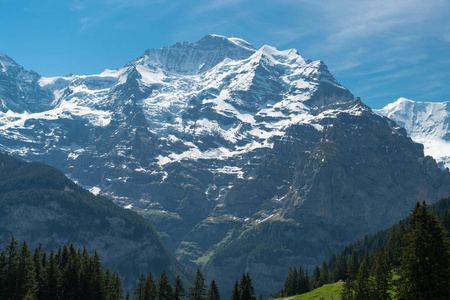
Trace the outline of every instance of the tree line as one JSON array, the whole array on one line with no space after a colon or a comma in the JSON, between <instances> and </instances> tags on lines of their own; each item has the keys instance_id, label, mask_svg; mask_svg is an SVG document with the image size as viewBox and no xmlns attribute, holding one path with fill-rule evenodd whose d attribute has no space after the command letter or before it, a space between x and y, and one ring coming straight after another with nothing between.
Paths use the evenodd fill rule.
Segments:
<instances>
[{"instance_id":1,"label":"tree line","mask_svg":"<svg viewBox=\"0 0 450 300\"><path fill-rule=\"evenodd\" d=\"M205 283L205 277L198 268L191 287L186 290L181 279L178 275L172 284L165 270L160 274L159 278L155 278L151 272L147 276L141 275L138 280L136 288L132 292L124 291L121 279L118 273L107 268L103 268L99 255L95 252L90 256L86 249L78 249L72 244L68 246L61 246L55 251L48 253L42 249L41 244L31 253L25 240L20 247L18 241L13 236L0 255L0 300L26 299L31 300L58 300L62 299L85 300L93 299L100 300L132 299L139 300L180 300L186 298L190 300L220 300L220 292L214 279L208 287ZM255 291L248 273L244 273L240 282L236 281L232 291L232 300L256 300Z\"/></svg>"}]
</instances>

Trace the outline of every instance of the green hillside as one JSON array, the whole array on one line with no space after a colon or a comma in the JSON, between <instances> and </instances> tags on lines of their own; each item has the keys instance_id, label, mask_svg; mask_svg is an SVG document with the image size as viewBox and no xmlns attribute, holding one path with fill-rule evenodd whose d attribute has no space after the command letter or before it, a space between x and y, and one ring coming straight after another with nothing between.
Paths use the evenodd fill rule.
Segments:
<instances>
[{"instance_id":1,"label":"green hillside","mask_svg":"<svg viewBox=\"0 0 450 300\"><path fill-rule=\"evenodd\" d=\"M189 272L170 254L149 222L133 211L124 209L113 203L110 199L100 196L96 196L73 182L57 169L41 163L29 163L0 153L0 244L5 244L10 240L12 235L20 240L25 240L34 248L41 242L44 249L48 251L56 249L60 244L67 245L72 243L77 247L81 248L85 246L90 253L97 251L106 266L118 271L126 287L134 286L140 274L148 274L150 271L157 275L166 270L172 279L178 274L187 281Z\"/></svg>"},{"instance_id":2,"label":"green hillside","mask_svg":"<svg viewBox=\"0 0 450 300\"><path fill-rule=\"evenodd\" d=\"M311 300L315 299L320 300L318 299L325 300L340 300L341 298L340 294L342 290L343 289L342 284L334 283L336 284L327 284L321 287L307 293L299 295L282 298L278 298L280 299L291 300Z\"/></svg>"}]
</instances>

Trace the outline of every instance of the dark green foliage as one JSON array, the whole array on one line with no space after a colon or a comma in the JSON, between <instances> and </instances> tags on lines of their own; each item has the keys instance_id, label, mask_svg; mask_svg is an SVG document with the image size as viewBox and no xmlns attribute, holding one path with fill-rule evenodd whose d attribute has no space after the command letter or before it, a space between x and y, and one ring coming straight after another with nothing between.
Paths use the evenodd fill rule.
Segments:
<instances>
[{"instance_id":1,"label":"dark green foliage","mask_svg":"<svg viewBox=\"0 0 450 300\"><path fill-rule=\"evenodd\" d=\"M249 273L243 273L241 277L241 280L239 284L239 289L240 299L243 300L256 300L256 296L255 292Z\"/></svg>"},{"instance_id":2,"label":"dark green foliage","mask_svg":"<svg viewBox=\"0 0 450 300\"><path fill-rule=\"evenodd\" d=\"M209 288L207 292L207 300L220 300L220 296L218 288L214 280L212 280Z\"/></svg>"},{"instance_id":3,"label":"dark green foliage","mask_svg":"<svg viewBox=\"0 0 450 300\"><path fill-rule=\"evenodd\" d=\"M85 251L81 252L72 245L59 248L57 256L52 250L48 256L41 246L36 248L32 256L25 241L19 249L18 243L13 236L10 242L0 254L0 299L43 299L48 300L71 299L76 300L103 299L111 300L122 299L123 287L117 272L103 271L99 256L95 253L91 256Z\"/></svg>"},{"instance_id":4,"label":"dark green foliage","mask_svg":"<svg viewBox=\"0 0 450 300\"><path fill-rule=\"evenodd\" d=\"M178 276L177 276L175 281L173 297L173 300L179 300L185 297L185 289L182 282L181 278Z\"/></svg>"},{"instance_id":5,"label":"dark green foliage","mask_svg":"<svg viewBox=\"0 0 450 300\"><path fill-rule=\"evenodd\" d=\"M366 262L366 260L363 260L359 267L355 288L355 293L356 299L361 300L370 300L371 293L370 286L370 276L368 268Z\"/></svg>"},{"instance_id":6,"label":"dark green foliage","mask_svg":"<svg viewBox=\"0 0 450 300\"><path fill-rule=\"evenodd\" d=\"M313 273L312 282L312 288L314 289L320 287L322 285L321 280L321 275L320 270L318 266L316 266Z\"/></svg>"},{"instance_id":7,"label":"dark green foliage","mask_svg":"<svg viewBox=\"0 0 450 300\"><path fill-rule=\"evenodd\" d=\"M151 271L145 280L144 285L144 291L142 300L152 300L156 298L157 292L156 282L154 281L153 274L152 275Z\"/></svg>"},{"instance_id":8,"label":"dark green foliage","mask_svg":"<svg viewBox=\"0 0 450 300\"><path fill-rule=\"evenodd\" d=\"M390 288L391 276L392 278L391 271L388 257L385 253L384 249L380 249L375 256L375 265L373 275L372 295L372 299L380 300L384 300L391 299L390 294L387 292Z\"/></svg>"},{"instance_id":9,"label":"dark green foliage","mask_svg":"<svg viewBox=\"0 0 450 300\"><path fill-rule=\"evenodd\" d=\"M62 293L61 286L62 282L61 281L61 274L60 267L56 258L53 251L51 251L49 257L48 262L45 267L45 273L46 275L44 281L44 285L42 293L43 295L43 299L49 299L51 300L60 299L61 293Z\"/></svg>"},{"instance_id":10,"label":"dark green foliage","mask_svg":"<svg viewBox=\"0 0 450 300\"><path fill-rule=\"evenodd\" d=\"M16 297L19 299L25 298L26 295L35 295L37 291L38 285L36 279L36 275L34 262L30 251L25 241L24 241L19 251L18 262L17 275L17 286L18 288Z\"/></svg>"},{"instance_id":11,"label":"dark green foliage","mask_svg":"<svg viewBox=\"0 0 450 300\"><path fill-rule=\"evenodd\" d=\"M189 288L188 297L189 300L204 300L206 296L206 290L205 279L200 269L197 269L197 271L194 279L193 286Z\"/></svg>"},{"instance_id":12,"label":"dark green foliage","mask_svg":"<svg viewBox=\"0 0 450 300\"><path fill-rule=\"evenodd\" d=\"M299 289L299 278L297 270L294 266L293 270L290 266L289 270L288 275L286 278L284 285L283 296L290 296L295 295L298 293Z\"/></svg>"},{"instance_id":13,"label":"dark green foliage","mask_svg":"<svg viewBox=\"0 0 450 300\"><path fill-rule=\"evenodd\" d=\"M170 283L170 281L165 271L163 271L160 276L158 280L157 293L157 299L160 300L172 300L173 296L173 289Z\"/></svg>"},{"instance_id":14,"label":"dark green foliage","mask_svg":"<svg viewBox=\"0 0 450 300\"><path fill-rule=\"evenodd\" d=\"M144 300L167 299L173 299L173 289L167 276L166 272L162 272L157 284L154 279L153 275L151 272L145 277L142 275L139 277L138 284L136 288L133 293L133 299L138 300Z\"/></svg>"},{"instance_id":15,"label":"dark green foliage","mask_svg":"<svg viewBox=\"0 0 450 300\"><path fill-rule=\"evenodd\" d=\"M450 299L450 245L446 232L436 216L429 213L427 204L424 201L423 204L417 203L409 219L409 229L405 239L406 245L403 249L401 257L400 276L398 291L400 299Z\"/></svg>"},{"instance_id":16,"label":"dark green foliage","mask_svg":"<svg viewBox=\"0 0 450 300\"><path fill-rule=\"evenodd\" d=\"M342 300L354 300L355 298L354 292L355 288L355 279L351 265L348 266L347 274L347 278L343 287L343 289L341 295Z\"/></svg>"},{"instance_id":17,"label":"dark green foliage","mask_svg":"<svg viewBox=\"0 0 450 300\"><path fill-rule=\"evenodd\" d=\"M321 274L321 278L320 280L322 285L330 283L329 282L329 272L328 267L326 261L323 261L322 263Z\"/></svg>"},{"instance_id":18,"label":"dark green foliage","mask_svg":"<svg viewBox=\"0 0 450 300\"><path fill-rule=\"evenodd\" d=\"M239 284L237 280L236 280L234 285L233 288L231 298L231 300L240 300Z\"/></svg>"},{"instance_id":19,"label":"dark green foliage","mask_svg":"<svg viewBox=\"0 0 450 300\"><path fill-rule=\"evenodd\" d=\"M256 296L255 292L249 273L243 273L239 282L238 283L237 279L233 287L231 298L231 300L256 300Z\"/></svg>"},{"instance_id":20,"label":"dark green foliage","mask_svg":"<svg viewBox=\"0 0 450 300\"><path fill-rule=\"evenodd\" d=\"M121 279L117 271L113 271L107 283L106 288L106 299L112 300L117 299L123 299L123 288Z\"/></svg>"},{"instance_id":21,"label":"dark green foliage","mask_svg":"<svg viewBox=\"0 0 450 300\"><path fill-rule=\"evenodd\" d=\"M306 275L304 272L302 267L300 267L299 270L299 279L298 290L298 294L301 294L306 293L310 291L309 284L309 280L308 275L306 270Z\"/></svg>"}]
</instances>

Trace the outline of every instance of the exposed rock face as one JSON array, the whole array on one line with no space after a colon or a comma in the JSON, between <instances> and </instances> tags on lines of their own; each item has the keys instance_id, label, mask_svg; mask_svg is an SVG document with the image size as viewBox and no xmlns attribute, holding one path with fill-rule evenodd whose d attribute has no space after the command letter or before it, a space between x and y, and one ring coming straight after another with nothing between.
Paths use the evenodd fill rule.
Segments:
<instances>
[{"instance_id":1,"label":"exposed rock face","mask_svg":"<svg viewBox=\"0 0 450 300\"><path fill-rule=\"evenodd\" d=\"M366 234L390 225L407 215L416 201L426 199L431 202L450 193L450 174L439 169L433 159L423 156L423 147L406 136L406 132L390 120L376 115L336 81L323 62L305 60L294 49L281 51L267 45L257 50L241 39L210 35L195 43L179 43L171 47L148 51L122 68L97 75L38 79L41 90L52 92L51 108L42 107L34 113L24 113L11 107L9 112L0 114L0 142L3 150L28 159L47 162L67 173L71 178L112 198L116 203L136 210L152 222L168 247L183 262L193 267L202 266L209 279L214 277L223 291L231 290L233 281L248 270L259 291L269 293L280 289L289 265L313 267L342 246Z\"/></svg>"}]
</instances>

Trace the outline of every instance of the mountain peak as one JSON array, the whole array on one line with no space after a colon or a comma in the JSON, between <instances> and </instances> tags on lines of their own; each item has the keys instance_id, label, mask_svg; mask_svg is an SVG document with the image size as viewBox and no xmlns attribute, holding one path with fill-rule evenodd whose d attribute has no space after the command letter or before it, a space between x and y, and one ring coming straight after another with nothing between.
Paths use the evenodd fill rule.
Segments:
<instances>
[{"instance_id":1,"label":"mountain peak","mask_svg":"<svg viewBox=\"0 0 450 300\"><path fill-rule=\"evenodd\" d=\"M256 51L256 49L248 42L243 39L234 36L230 37L214 34L210 34L205 36L196 43L196 44L203 45L216 46L221 47L225 46L238 47L243 48L250 51Z\"/></svg>"},{"instance_id":2,"label":"mountain peak","mask_svg":"<svg viewBox=\"0 0 450 300\"><path fill-rule=\"evenodd\" d=\"M0 52L0 72L7 72L7 70L11 67L18 66L16 62L8 56Z\"/></svg>"},{"instance_id":3,"label":"mountain peak","mask_svg":"<svg viewBox=\"0 0 450 300\"><path fill-rule=\"evenodd\" d=\"M146 64L163 69L170 72L186 75L191 75L206 72L225 59L240 60L247 58L253 54L256 50L253 46L244 40L234 37L229 38L219 35L211 34L204 37L195 43L187 42L180 42L168 47L164 47L156 50L152 49L147 50L144 54Z\"/></svg>"}]
</instances>

